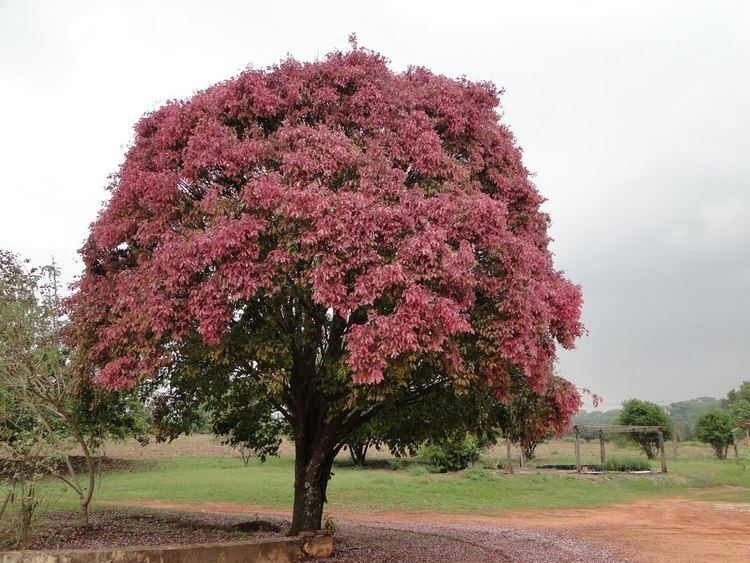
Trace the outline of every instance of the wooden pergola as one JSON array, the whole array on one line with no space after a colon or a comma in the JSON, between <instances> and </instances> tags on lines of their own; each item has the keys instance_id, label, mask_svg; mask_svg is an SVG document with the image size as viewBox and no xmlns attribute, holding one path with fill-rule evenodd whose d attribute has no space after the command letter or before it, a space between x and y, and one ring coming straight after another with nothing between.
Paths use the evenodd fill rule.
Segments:
<instances>
[{"instance_id":1,"label":"wooden pergola","mask_svg":"<svg viewBox=\"0 0 750 563\"><path fill-rule=\"evenodd\" d=\"M582 469L580 451L580 430L591 430L598 431L601 463L604 464L606 456L604 434L605 432L628 433L656 433L658 436L659 450L662 474L667 472L666 458L664 444L664 437L665 427L661 426L616 425L577 424L573 426L574 438L574 448L576 471L581 474Z\"/></svg>"},{"instance_id":2,"label":"wooden pergola","mask_svg":"<svg viewBox=\"0 0 750 563\"><path fill-rule=\"evenodd\" d=\"M737 440L736 432L744 429L745 433L747 447L750 448L750 419L748 419L739 423L732 431L733 445L735 460L739 460L739 456Z\"/></svg>"},{"instance_id":3,"label":"wooden pergola","mask_svg":"<svg viewBox=\"0 0 750 563\"><path fill-rule=\"evenodd\" d=\"M739 430L744 429L745 433L746 441L747 446L750 448L750 419L744 421L739 423L735 429L733 429L733 433Z\"/></svg>"}]
</instances>

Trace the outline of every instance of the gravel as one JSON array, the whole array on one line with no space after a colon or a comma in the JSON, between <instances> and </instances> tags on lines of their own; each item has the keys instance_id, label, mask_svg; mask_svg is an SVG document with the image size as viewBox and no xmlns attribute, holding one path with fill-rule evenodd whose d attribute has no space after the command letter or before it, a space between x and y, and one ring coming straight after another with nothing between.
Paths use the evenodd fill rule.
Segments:
<instances>
[{"instance_id":1,"label":"gravel","mask_svg":"<svg viewBox=\"0 0 750 563\"><path fill-rule=\"evenodd\" d=\"M344 520L334 536L334 554L328 561L343 562L407 562L411 563L516 561L531 562L595 561L600 562L625 561L610 552L587 541L549 532L510 529L487 525L405 522L368 523ZM286 520L277 518L258 518L250 515L198 513L176 511L110 508L92 512L92 527L84 530L77 525L75 514L54 512L44 515L43 523L35 528L31 549L68 549L170 545L273 539L282 538L290 523Z\"/></svg>"},{"instance_id":2,"label":"gravel","mask_svg":"<svg viewBox=\"0 0 750 563\"><path fill-rule=\"evenodd\" d=\"M390 562L429 563L469 561L474 562L507 561L538 562L563 562L586 561L608 562L625 561L625 559L589 542L547 532L506 529L482 525L419 524L414 523L374 524L344 522L335 537L334 554L329 561L344 562Z\"/></svg>"}]
</instances>

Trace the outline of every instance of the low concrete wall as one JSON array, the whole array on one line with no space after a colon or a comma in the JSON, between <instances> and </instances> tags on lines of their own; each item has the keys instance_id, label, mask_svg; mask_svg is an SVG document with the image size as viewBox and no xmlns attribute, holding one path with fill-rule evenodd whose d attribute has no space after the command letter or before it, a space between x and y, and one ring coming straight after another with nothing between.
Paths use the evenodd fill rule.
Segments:
<instances>
[{"instance_id":1,"label":"low concrete wall","mask_svg":"<svg viewBox=\"0 0 750 563\"><path fill-rule=\"evenodd\" d=\"M88 550L32 551L0 553L1 563L192 563L293 562L309 557L329 557L332 551L332 538L330 534L322 533L313 535L309 534L295 538L258 542L241 542L179 546Z\"/></svg>"}]
</instances>

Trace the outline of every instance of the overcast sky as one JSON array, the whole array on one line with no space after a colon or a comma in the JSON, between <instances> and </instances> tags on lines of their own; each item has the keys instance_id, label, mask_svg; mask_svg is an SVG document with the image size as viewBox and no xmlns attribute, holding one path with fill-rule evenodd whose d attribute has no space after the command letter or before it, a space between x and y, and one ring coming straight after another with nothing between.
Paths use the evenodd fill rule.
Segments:
<instances>
[{"instance_id":1,"label":"overcast sky","mask_svg":"<svg viewBox=\"0 0 750 563\"><path fill-rule=\"evenodd\" d=\"M603 2L567 1L540 2L282 1L47 2L0 0L0 247L12 249L40 264L55 256L69 281L82 270L76 253L107 194L103 189L131 140L134 121L168 99L181 98L250 66L265 67L288 54L309 61L346 46L348 33L356 32L360 44L388 56L396 70L420 64L442 74L492 81L504 88L504 118L516 135L551 215L556 264L585 290L584 320L590 333L573 352L562 353L558 370L578 385L602 395L607 409L630 397L669 402L700 396L720 396L750 377L750 295L750 1Z\"/></svg>"}]
</instances>

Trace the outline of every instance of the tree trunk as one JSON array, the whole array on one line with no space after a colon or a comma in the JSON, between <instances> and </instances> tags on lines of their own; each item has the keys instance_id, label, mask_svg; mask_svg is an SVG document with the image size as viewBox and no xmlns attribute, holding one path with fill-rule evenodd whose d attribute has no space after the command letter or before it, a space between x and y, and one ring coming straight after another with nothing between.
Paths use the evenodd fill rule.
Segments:
<instances>
[{"instance_id":1,"label":"tree trunk","mask_svg":"<svg viewBox=\"0 0 750 563\"><path fill-rule=\"evenodd\" d=\"M14 479L11 483L11 487L4 499L2 505L0 505L0 519L1 521L6 511L14 492L15 488L15 484L16 480Z\"/></svg>"},{"instance_id":2,"label":"tree trunk","mask_svg":"<svg viewBox=\"0 0 750 563\"><path fill-rule=\"evenodd\" d=\"M335 452L325 452L318 447L313 449L313 452L306 451L305 443L295 444L296 455L295 460L295 472L294 501L292 523L289 535L295 535L303 531L312 531L321 529L323 509L326 498L327 485L331 475L331 468Z\"/></svg>"},{"instance_id":3,"label":"tree trunk","mask_svg":"<svg viewBox=\"0 0 750 563\"><path fill-rule=\"evenodd\" d=\"M527 443L523 445L523 452L525 460L530 460L535 458L535 450L538 444L535 442L530 442L532 443Z\"/></svg>"},{"instance_id":4,"label":"tree trunk","mask_svg":"<svg viewBox=\"0 0 750 563\"><path fill-rule=\"evenodd\" d=\"M31 535L31 521L35 503L22 500L19 509L18 517L17 544L17 549L22 550L26 550L29 544Z\"/></svg>"},{"instance_id":5,"label":"tree trunk","mask_svg":"<svg viewBox=\"0 0 750 563\"><path fill-rule=\"evenodd\" d=\"M368 449L368 443L359 443L357 444L349 444L348 447L350 452L350 456L354 464L359 466L364 467L366 463L366 456Z\"/></svg>"},{"instance_id":6,"label":"tree trunk","mask_svg":"<svg viewBox=\"0 0 750 563\"><path fill-rule=\"evenodd\" d=\"M87 527L90 525L89 512L89 503L81 503L79 506L79 516L80 522L83 527Z\"/></svg>"}]
</instances>

